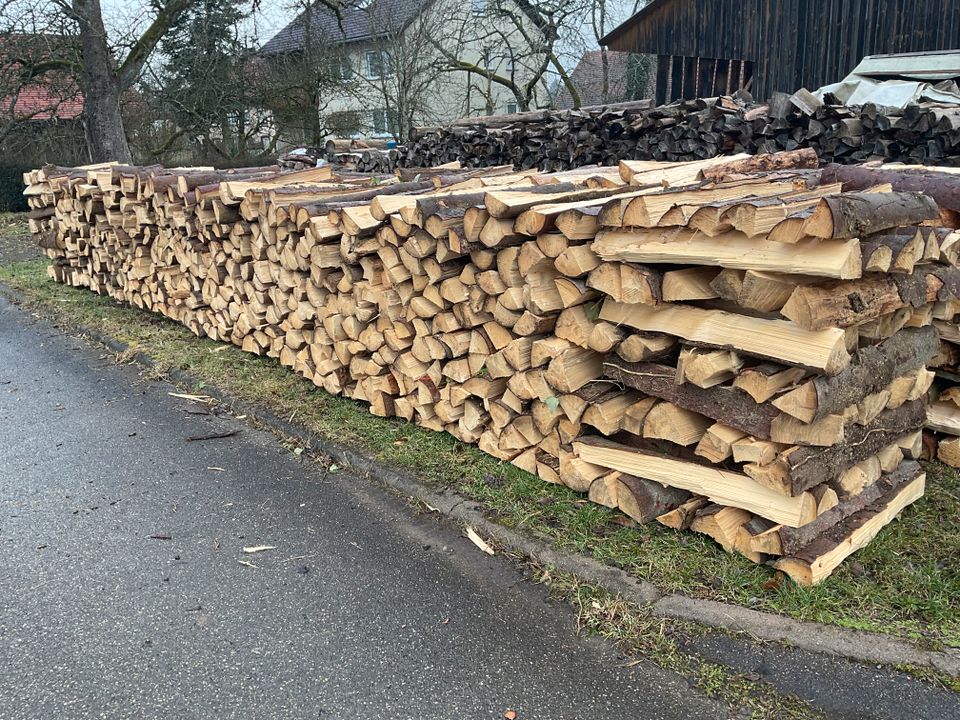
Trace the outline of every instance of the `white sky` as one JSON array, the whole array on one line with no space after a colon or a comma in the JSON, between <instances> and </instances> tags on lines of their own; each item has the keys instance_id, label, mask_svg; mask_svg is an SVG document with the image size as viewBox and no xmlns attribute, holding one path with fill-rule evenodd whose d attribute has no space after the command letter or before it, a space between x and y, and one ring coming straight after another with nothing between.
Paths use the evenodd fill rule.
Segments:
<instances>
[{"instance_id":1,"label":"white sky","mask_svg":"<svg viewBox=\"0 0 960 720\"><path fill-rule=\"evenodd\" d=\"M148 10L143 3L135 0L101 0L105 23L109 33L112 37L141 31L146 24L148 17ZM263 44L295 17L297 12L292 3L274 0L262 0L258 11L252 19L248 21L245 30L250 37L257 39L259 44Z\"/></svg>"}]
</instances>

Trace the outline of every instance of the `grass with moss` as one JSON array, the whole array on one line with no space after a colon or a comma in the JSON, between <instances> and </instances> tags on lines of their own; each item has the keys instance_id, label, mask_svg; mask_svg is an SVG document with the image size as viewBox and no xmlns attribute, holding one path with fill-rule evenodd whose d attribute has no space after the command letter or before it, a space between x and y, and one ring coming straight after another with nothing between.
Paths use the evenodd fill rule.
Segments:
<instances>
[{"instance_id":1,"label":"grass with moss","mask_svg":"<svg viewBox=\"0 0 960 720\"><path fill-rule=\"evenodd\" d=\"M650 581L665 590L732 603L796 618L912 638L931 648L960 645L960 618L955 603L960 594L960 476L939 462L928 465L927 496L903 512L902 520L885 529L871 544L844 563L829 579L814 588L801 588L770 569L726 553L708 538L692 533L676 533L657 524L633 526L618 513L596 505L570 490L546 483L445 434L431 432L401 420L375 417L356 401L331 396L273 360L252 355L193 335L179 324L83 290L55 284L47 279L43 260L0 266L0 281L17 290L35 310L69 328L84 324L125 342L152 358L161 370L176 368L237 398L255 402L318 433L356 447L381 460L410 471L434 486L449 487L482 503L489 514L505 525L521 528L562 548L587 554Z\"/></svg>"}]
</instances>

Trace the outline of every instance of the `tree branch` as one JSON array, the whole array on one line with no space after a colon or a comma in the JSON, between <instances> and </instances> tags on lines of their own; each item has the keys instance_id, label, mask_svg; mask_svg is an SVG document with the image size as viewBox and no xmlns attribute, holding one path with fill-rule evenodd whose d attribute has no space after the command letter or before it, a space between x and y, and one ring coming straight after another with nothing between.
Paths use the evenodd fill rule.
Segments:
<instances>
[{"instance_id":1,"label":"tree branch","mask_svg":"<svg viewBox=\"0 0 960 720\"><path fill-rule=\"evenodd\" d=\"M144 64L166 32L179 16L194 0L169 0L158 13L151 24L133 45L130 51L118 70L117 74L122 88L129 88L139 75Z\"/></svg>"}]
</instances>

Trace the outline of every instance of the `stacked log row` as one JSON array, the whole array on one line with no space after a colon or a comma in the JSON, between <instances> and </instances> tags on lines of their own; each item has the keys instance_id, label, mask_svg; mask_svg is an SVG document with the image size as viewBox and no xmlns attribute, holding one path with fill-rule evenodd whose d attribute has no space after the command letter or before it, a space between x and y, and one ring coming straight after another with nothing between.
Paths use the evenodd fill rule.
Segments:
<instances>
[{"instance_id":1,"label":"stacked log row","mask_svg":"<svg viewBox=\"0 0 960 720\"><path fill-rule=\"evenodd\" d=\"M952 304L936 308L933 321L940 334L940 349L928 366L936 372L936 379L931 390L932 404L928 412L927 435L923 454L926 459L936 458L954 467L960 467L960 333L955 322L950 321L957 309ZM942 168L933 168L890 166L852 166L830 165L823 168L823 179L828 182L839 182L843 190L854 191L864 190L880 183L889 183L894 190L925 193L936 201L947 223L954 226L960 224L960 173ZM945 262L955 263L960 253L954 238L943 244L941 250Z\"/></svg>"},{"instance_id":2,"label":"stacked log row","mask_svg":"<svg viewBox=\"0 0 960 720\"><path fill-rule=\"evenodd\" d=\"M666 106L652 107L635 103L552 113L544 111L510 116L510 123L501 118L465 119L448 127L419 130L399 155L400 166L422 166L458 161L469 167L510 164L519 169L560 170L594 164L614 165L621 160L692 161L731 152L763 153L812 147L824 162L857 163L876 160L939 165L960 165L960 109L933 105L912 105L902 110L874 106L850 107L821 103L805 90L761 106L745 96L677 101Z\"/></svg>"},{"instance_id":3,"label":"stacked log row","mask_svg":"<svg viewBox=\"0 0 960 720\"><path fill-rule=\"evenodd\" d=\"M52 261L51 276L174 318L196 332L276 359L330 392L366 402L376 415L400 417L451 435L553 483L565 485L636 519L704 532L755 561L768 561L803 583L817 583L923 492L924 477L916 461L932 375L924 366L940 349L934 319L950 322L960 282L949 251L955 238L931 197L881 186L849 194L820 179L812 152L679 163L640 162L547 175L534 173L423 171L388 184L332 175L328 168L278 175L262 168L233 173L107 167L27 173L35 232Z\"/></svg>"}]
</instances>

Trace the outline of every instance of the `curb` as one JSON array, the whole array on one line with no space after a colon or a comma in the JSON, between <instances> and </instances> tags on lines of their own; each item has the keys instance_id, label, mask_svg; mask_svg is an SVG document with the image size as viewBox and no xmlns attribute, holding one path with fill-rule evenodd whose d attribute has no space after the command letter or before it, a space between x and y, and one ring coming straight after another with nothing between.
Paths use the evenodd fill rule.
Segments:
<instances>
[{"instance_id":1,"label":"curb","mask_svg":"<svg viewBox=\"0 0 960 720\"><path fill-rule=\"evenodd\" d=\"M557 550L550 544L487 519L474 501L448 489L439 493L427 487L414 476L280 417L259 405L236 398L211 385L204 385L203 392L236 411L258 421L276 434L297 440L307 452L328 456L337 463L402 494L420 501L462 525L469 525L504 549L576 576L632 603L650 608L654 615L664 618L690 621L713 628L748 634L752 639L785 644L805 650L875 665L911 665L931 669L954 678L960 677L960 649L924 650L904 639L795 619L726 603L664 592L652 584L587 556ZM77 324L70 333L93 341L117 353L129 352L129 345L92 328ZM201 380L179 370L172 370L165 374L176 383L194 386ZM22 295L0 282L0 296L19 306L25 302ZM156 363L142 351L135 351L130 358L139 365L154 368Z\"/></svg>"}]
</instances>

